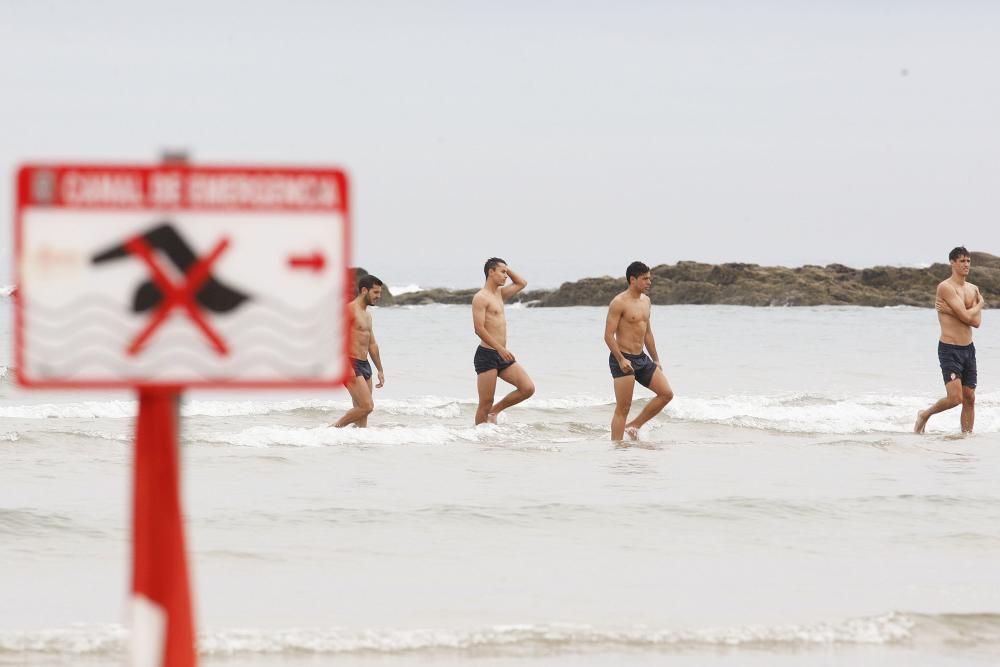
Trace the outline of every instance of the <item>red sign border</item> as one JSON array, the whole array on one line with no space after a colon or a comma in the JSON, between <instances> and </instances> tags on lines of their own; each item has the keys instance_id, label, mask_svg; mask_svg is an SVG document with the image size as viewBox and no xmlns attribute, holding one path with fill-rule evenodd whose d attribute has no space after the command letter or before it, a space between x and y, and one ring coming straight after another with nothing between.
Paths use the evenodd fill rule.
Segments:
<instances>
[{"instance_id":1,"label":"red sign border","mask_svg":"<svg viewBox=\"0 0 1000 667\"><path fill-rule=\"evenodd\" d=\"M353 317L349 305L354 296L354 282L351 261L352 224L349 179L346 171L335 167L272 165L242 165L220 164L193 165L184 163L138 164L106 163L55 163L33 162L23 164L16 170L15 181L14 269L15 289L13 294L15 327L14 342L15 376L21 387L36 389L118 389L146 388L175 390L191 389L289 389L340 388L354 375L349 361ZM135 172L212 173L296 174L311 173L332 176L337 183L340 205L320 208L302 208L298 211L335 210L343 214L342 237L345 278L344 282L343 355L345 361L341 377L329 380L266 381L214 380L200 380L180 383L176 382L132 380L41 380L26 376L24 361L24 316L21 295L22 276L21 271L23 243L22 215L24 209L34 205L30 200L31 175L38 170L79 170ZM175 207L179 209L214 211L269 210L265 207L244 208L221 206L217 208L197 207ZM144 205L118 208L146 209ZM71 209L86 207L62 207Z\"/></svg>"}]
</instances>

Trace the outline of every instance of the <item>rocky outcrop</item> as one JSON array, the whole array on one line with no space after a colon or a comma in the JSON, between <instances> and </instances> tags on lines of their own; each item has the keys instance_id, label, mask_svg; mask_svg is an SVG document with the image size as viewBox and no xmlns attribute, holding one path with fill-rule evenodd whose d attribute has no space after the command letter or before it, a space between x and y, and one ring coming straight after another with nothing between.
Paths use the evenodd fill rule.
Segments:
<instances>
[{"instance_id":1,"label":"rocky outcrop","mask_svg":"<svg viewBox=\"0 0 1000 667\"><path fill-rule=\"evenodd\" d=\"M471 304L473 296L481 288L457 289L436 288L395 296L395 305L426 305L438 303L443 304ZM539 305L544 298L551 294L553 290L526 290L516 295L509 303L518 303L522 302L530 306Z\"/></svg>"},{"instance_id":2,"label":"rocky outcrop","mask_svg":"<svg viewBox=\"0 0 1000 667\"><path fill-rule=\"evenodd\" d=\"M455 290L443 288L436 288L399 295L395 300L396 305L426 305L438 303L443 304L471 304L472 299L478 288L461 289Z\"/></svg>"},{"instance_id":3,"label":"rocky outcrop","mask_svg":"<svg viewBox=\"0 0 1000 667\"><path fill-rule=\"evenodd\" d=\"M743 263L709 264L686 261L670 265L659 265L652 269L653 284L649 294L653 304L721 304L755 306L802 306L835 305L887 306L902 305L932 307L936 285L950 274L949 264L942 263L923 268L881 266L857 270L837 263L825 266L771 267ZM514 298L531 306L551 307L584 305L603 306L626 287L625 277L588 278L565 283L555 290L534 290L521 293ZM985 253L973 252L970 280L979 286L989 305L1000 296L1000 257ZM459 290L436 289L402 295L394 300L398 304L454 303L469 304L477 289Z\"/></svg>"}]
</instances>

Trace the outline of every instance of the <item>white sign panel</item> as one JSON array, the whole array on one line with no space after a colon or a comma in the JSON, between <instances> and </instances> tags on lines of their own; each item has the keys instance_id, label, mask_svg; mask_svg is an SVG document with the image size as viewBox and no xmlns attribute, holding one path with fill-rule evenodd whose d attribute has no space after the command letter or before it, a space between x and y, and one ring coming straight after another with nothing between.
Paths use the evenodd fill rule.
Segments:
<instances>
[{"instance_id":1,"label":"white sign panel","mask_svg":"<svg viewBox=\"0 0 1000 667\"><path fill-rule=\"evenodd\" d=\"M348 328L346 302L354 294L348 279L349 219L347 180L343 172L332 169L190 167L182 166L30 165L18 173L17 258L17 375L28 386L335 386L348 374L346 359Z\"/></svg>"}]
</instances>

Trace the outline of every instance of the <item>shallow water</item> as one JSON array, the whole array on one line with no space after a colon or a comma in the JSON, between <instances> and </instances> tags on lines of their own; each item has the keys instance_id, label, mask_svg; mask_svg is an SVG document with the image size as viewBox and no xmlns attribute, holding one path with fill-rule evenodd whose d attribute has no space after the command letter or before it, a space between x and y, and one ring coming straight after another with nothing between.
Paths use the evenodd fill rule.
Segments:
<instances>
[{"instance_id":1,"label":"shallow water","mask_svg":"<svg viewBox=\"0 0 1000 667\"><path fill-rule=\"evenodd\" d=\"M959 436L957 411L934 417L924 437L909 434L916 411L944 393L936 363L936 319L930 310L845 308L763 309L683 306L654 308L653 325L676 399L629 447L610 444L611 386L603 340L603 308L509 309L511 348L536 382L538 394L491 425L474 427L471 314L459 307L377 309L373 315L388 379L367 430L326 428L350 404L345 393L191 393L182 405L184 490L203 662L225 665L329 664L398 665L489 661L492 665L662 664L721 665L904 664L991 665L1000 651L1000 395L990 383L1000 352L988 321L977 335L980 377L976 435ZM129 482L135 403L127 393L24 392L6 374L0 387L0 591L0 664L120 664L129 563ZM637 387L636 410L649 393Z\"/></svg>"}]
</instances>

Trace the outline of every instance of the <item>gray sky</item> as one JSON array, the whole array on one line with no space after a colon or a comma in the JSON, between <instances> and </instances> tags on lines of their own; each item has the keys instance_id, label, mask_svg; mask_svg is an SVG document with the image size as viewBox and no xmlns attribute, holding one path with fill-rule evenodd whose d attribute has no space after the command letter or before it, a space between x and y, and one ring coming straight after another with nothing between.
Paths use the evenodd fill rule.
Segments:
<instances>
[{"instance_id":1,"label":"gray sky","mask_svg":"<svg viewBox=\"0 0 1000 667\"><path fill-rule=\"evenodd\" d=\"M856 266L941 262L954 244L1000 254L1000 3L980 2L345 2L244 0L237 2L60 2L0 0L0 136L2 237L9 239L13 170L23 160L152 161L163 146L187 147L199 163L337 164L353 177L356 261L391 284L472 286L482 282L481 264L490 254L504 257L538 287L591 275L620 274L633 258L655 264L683 259L793 265L838 262ZM9 283L9 240L0 260L0 278Z\"/></svg>"}]
</instances>

